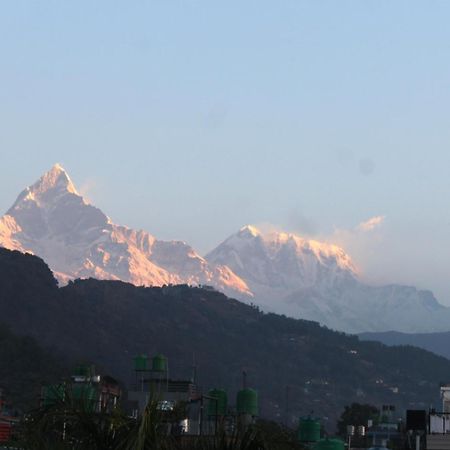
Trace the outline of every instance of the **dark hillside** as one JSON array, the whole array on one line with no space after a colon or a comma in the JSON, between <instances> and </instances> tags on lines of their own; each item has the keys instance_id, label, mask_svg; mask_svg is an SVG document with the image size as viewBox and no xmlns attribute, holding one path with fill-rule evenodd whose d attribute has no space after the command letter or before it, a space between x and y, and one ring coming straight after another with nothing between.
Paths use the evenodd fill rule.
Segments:
<instances>
[{"instance_id":1,"label":"dark hillside","mask_svg":"<svg viewBox=\"0 0 450 450\"><path fill-rule=\"evenodd\" d=\"M418 333L404 333L393 331L381 332L377 333L373 332L363 333L359 335L360 339L364 341L375 341L380 342L386 345L399 345L406 346L406 345L418 347L445 357L450 359L450 348L448 344L450 340L450 332Z\"/></svg>"},{"instance_id":2,"label":"dark hillside","mask_svg":"<svg viewBox=\"0 0 450 450\"><path fill-rule=\"evenodd\" d=\"M157 288L143 288L120 282L91 280L78 281L60 289L56 287L45 264L37 258L0 249L0 306L5 313L3 320L23 335L32 335L41 343L76 359L85 358L97 363L105 370L127 382L131 379L132 358L135 354L162 352L168 356L172 377L190 376L194 358L198 367L199 381L206 389L213 386L226 387L232 396L239 387L243 368L248 372L248 383L260 391L261 412L265 417L285 419L285 387L289 386L289 414L293 419L312 410L320 416L328 417L332 424L345 405L353 401L378 404L393 403L400 407L426 407L438 397L438 382L450 379L450 361L414 347L389 347L373 342L360 342L358 338L329 330L313 322L292 319L273 314L264 314L249 306L228 298L218 292L185 286Z\"/></svg>"},{"instance_id":3,"label":"dark hillside","mask_svg":"<svg viewBox=\"0 0 450 450\"><path fill-rule=\"evenodd\" d=\"M41 348L33 337L14 336L5 326L0 325L0 386L7 401L11 403L13 409L25 411L37 407L42 384L48 384L56 382L70 373L67 368L69 367L68 362Z\"/></svg>"}]
</instances>

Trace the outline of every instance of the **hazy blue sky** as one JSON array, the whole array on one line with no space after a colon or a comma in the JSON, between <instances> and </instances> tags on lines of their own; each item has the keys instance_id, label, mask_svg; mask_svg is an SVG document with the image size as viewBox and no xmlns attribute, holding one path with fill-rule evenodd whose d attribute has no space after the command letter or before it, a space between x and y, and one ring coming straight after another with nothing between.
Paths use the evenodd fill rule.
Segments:
<instances>
[{"instance_id":1,"label":"hazy blue sky","mask_svg":"<svg viewBox=\"0 0 450 450\"><path fill-rule=\"evenodd\" d=\"M402 282L432 289L444 303L450 303L450 13L450 1L377 0L189 1L31 1L13 0L0 5L0 211L5 212L21 190L57 162L63 164L80 190L116 222L146 229L161 238L186 239L203 254L246 223L267 224L343 244L371 281ZM375 216L386 216L373 230L357 225Z\"/></svg>"}]
</instances>

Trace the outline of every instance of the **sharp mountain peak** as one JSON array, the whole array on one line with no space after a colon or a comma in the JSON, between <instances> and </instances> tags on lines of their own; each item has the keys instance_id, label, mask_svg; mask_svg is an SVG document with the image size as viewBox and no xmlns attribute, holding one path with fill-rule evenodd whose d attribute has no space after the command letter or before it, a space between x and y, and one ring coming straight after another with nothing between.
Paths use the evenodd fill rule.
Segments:
<instances>
[{"instance_id":1,"label":"sharp mountain peak","mask_svg":"<svg viewBox=\"0 0 450 450\"><path fill-rule=\"evenodd\" d=\"M63 195L70 194L74 195L82 199L66 170L58 163L46 172L33 184L24 189L19 195L12 207L8 210L7 214L12 215L19 209L28 208L33 204L39 207L53 203L59 200Z\"/></svg>"},{"instance_id":2,"label":"sharp mountain peak","mask_svg":"<svg viewBox=\"0 0 450 450\"><path fill-rule=\"evenodd\" d=\"M42 175L38 181L29 188L32 191L36 191L40 193L43 193L49 190L57 188L61 190L67 190L67 192L74 194L79 195L70 177L64 167L57 162L51 169Z\"/></svg>"},{"instance_id":3,"label":"sharp mountain peak","mask_svg":"<svg viewBox=\"0 0 450 450\"><path fill-rule=\"evenodd\" d=\"M233 296L252 296L245 282L238 277L227 267L209 263L183 241L166 241L158 240L145 231L135 230L114 223L99 209L85 201L78 192L65 169L59 164L55 164L51 169L41 176L37 182L23 190L14 204L0 220L0 244L7 248L15 249L32 253L42 257L49 265L59 280L64 283L71 279L82 278L118 279L140 285L157 285L186 283L194 285L203 284L213 285Z\"/></svg>"}]
</instances>

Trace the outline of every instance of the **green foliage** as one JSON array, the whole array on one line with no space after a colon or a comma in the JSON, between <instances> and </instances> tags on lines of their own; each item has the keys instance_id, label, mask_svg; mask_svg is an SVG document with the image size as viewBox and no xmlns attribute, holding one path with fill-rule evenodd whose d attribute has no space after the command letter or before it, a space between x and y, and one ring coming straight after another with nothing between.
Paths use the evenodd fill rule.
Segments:
<instances>
[{"instance_id":1,"label":"green foliage","mask_svg":"<svg viewBox=\"0 0 450 450\"><path fill-rule=\"evenodd\" d=\"M350 425L358 426L362 425L367 426L369 420L377 421L379 414L379 409L373 405L367 404L352 403L351 405L347 405L341 415L339 420L337 424L338 430L338 435L345 437L347 433L347 426Z\"/></svg>"},{"instance_id":2,"label":"green foliage","mask_svg":"<svg viewBox=\"0 0 450 450\"><path fill-rule=\"evenodd\" d=\"M86 449L99 450L113 449L119 439L124 439L131 427L130 419L118 409L109 414L93 412L92 399L87 395L73 395L74 391L73 386L67 384L48 406L36 409L25 417L21 429L22 447L31 450L63 449L82 450Z\"/></svg>"},{"instance_id":3,"label":"green foliage","mask_svg":"<svg viewBox=\"0 0 450 450\"><path fill-rule=\"evenodd\" d=\"M257 425L261 438L266 448L280 450L305 450L298 441L297 436L297 430L286 427L276 422L263 420L260 420Z\"/></svg>"},{"instance_id":4,"label":"green foliage","mask_svg":"<svg viewBox=\"0 0 450 450\"><path fill-rule=\"evenodd\" d=\"M270 449L275 450L279 447L268 446L264 443L263 434L256 428L252 428L242 433L237 433L230 436L221 431L215 436L204 437L176 438L170 434L167 421L168 417L158 408L158 401L154 398L150 399L141 417L137 420L128 417L118 409L111 414L95 413L89 406L89 398L76 398L72 395L73 389L68 384L65 389L55 402L49 406L35 410L25 418L22 427L20 446L27 450L161 450L262 450ZM176 414L168 419L176 420Z\"/></svg>"},{"instance_id":5,"label":"green foliage","mask_svg":"<svg viewBox=\"0 0 450 450\"><path fill-rule=\"evenodd\" d=\"M142 415L131 430L131 431L125 443L124 450L164 450L172 448L173 445L171 436L167 434L167 430L163 421L163 413L157 408L158 400L155 398L151 398L148 403Z\"/></svg>"}]
</instances>

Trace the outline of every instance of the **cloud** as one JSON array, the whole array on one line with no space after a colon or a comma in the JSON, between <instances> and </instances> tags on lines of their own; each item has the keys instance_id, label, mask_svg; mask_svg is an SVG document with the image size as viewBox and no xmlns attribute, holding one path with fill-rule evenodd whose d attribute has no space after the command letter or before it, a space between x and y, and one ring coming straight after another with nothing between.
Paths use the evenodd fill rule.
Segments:
<instances>
[{"instance_id":1,"label":"cloud","mask_svg":"<svg viewBox=\"0 0 450 450\"><path fill-rule=\"evenodd\" d=\"M382 225L385 219L385 216L378 215L380 216L376 216L372 217L365 221L360 223L356 228L357 231L364 232L369 232Z\"/></svg>"},{"instance_id":2,"label":"cloud","mask_svg":"<svg viewBox=\"0 0 450 450\"><path fill-rule=\"evenodd\" d=\"M87 203L92 203L91 198L90 198L96 189L98 185L98 183L96 179L92 178L85 180L83 184L79 187L78 192L84 199Z\"/></svg>"},{"instance_id":3,"label":"cloud","mask_svg":"<svg viewBox=\"0 0 450 450\"><path fill-rule=\"evenodd\" d=\"M313 236L319 234L319 228L317 223L311 218L301 213L299 209L297 209L289 212L286 222L288 229L296 233L304 234L308 236Z\"/></svg>"},{"instance_id":4,"label":"cloud","mask_svg":"<svg viewBox=\"0 0 450 450\"><path fill-rule=\"evenodd\" d=\"M350 256L358 270L361 279L370 282L370 277L367 276L368 272L370 275L372 268L377 264L373 261L379 261L382 256L382 252L380 252L380 246L383 242L385 238L385 231L383 225L386 217L383 215L377 215L366 220L351 228L335 228L333 233L328 240L342 247Z\"/></svg>"}]
</instances>

